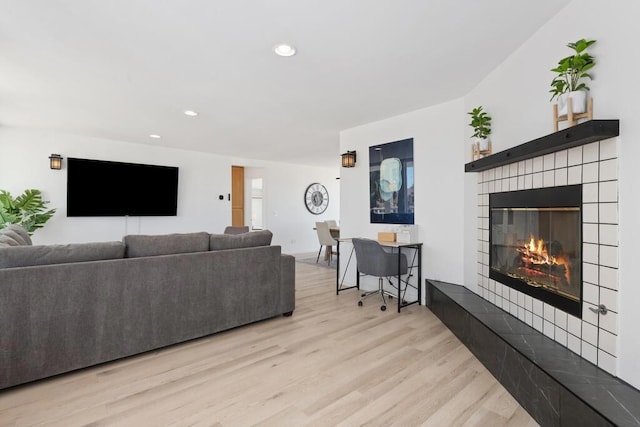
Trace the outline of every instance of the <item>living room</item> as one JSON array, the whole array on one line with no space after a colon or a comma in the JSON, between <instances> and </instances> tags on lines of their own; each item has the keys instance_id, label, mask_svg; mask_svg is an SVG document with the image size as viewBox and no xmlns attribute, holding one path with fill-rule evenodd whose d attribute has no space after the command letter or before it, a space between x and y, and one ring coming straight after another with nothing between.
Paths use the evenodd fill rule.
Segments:
<instances>
[{"instance_id":1,"label":"living room","mask_svg":"<svg viewBox=\"0 0 640 427\"><path fill-rule=\"evenodd\" d=\"M640 15L640 6L633 0L612 3L573 0L553 14L511 51L504 54L492 69L476 70L473 63L461 61L462 72L475 75L469 81L469 88L454 86L438 101L341 128L332 151L336 163L311 166L301 161L297 165L286 161L289 153L282 148L275 158L260 159L142 143L132 143L116 135L88 136L65 130L65 126L36 128L14 125L0 128L0 187L17 193L26 188L40 188L59 214L33 236L38 244L119 240L126 234L155 234L199 231L220 232L230 223L231 211L227 196L231 185L230 166L239 164L254 169L265 179L266 225L273 233L273 244L282 246L283 252L293 254L317 251L317 241L312 229L314 221L339 218L342 235L373 237L388 226L368 223L369 191L368 146L410 138L414 138L416 217L420 239L423 243L423 277L462 285L481 294L478 266L478 212L479 174L463 172L469 160L470 134L467 112L478 105L483 105L493 116L493 152L499 152L552 133L553 127L549 90L550 68L567 52L566 43L585 37L598 40L592 51L598 62L589 88L595 104L594 119L620 119L620 136L614 139L617 152L618 212L617 279L613 306L609 306L613 327L614 349L602 350L597 336L594 344L584 345L584 357L633 386L640 389L640 345L635 338L640 332L640 315L632 304L640 295L635 283L635 242L640 241L640 227L634 219L640 216L640 204L633 187L640 174L632 164L640 150L632 141L640 137L634 118L640 108L628 88L634 63L628 64L632 41L638 30L634 19ZM173 219L127 218L94 220L65 218L66 171L49 170L47 157L52 153L75 157L180 166L180 214ZM326 212L320 216L309 215L301 201L305 188L312 182L324 183L332 199ZM355 168L339 168L339 154L354 149L358 155ZM476 46L481 50L490 50L490 46Z\"/></svg>"}]
</instances>

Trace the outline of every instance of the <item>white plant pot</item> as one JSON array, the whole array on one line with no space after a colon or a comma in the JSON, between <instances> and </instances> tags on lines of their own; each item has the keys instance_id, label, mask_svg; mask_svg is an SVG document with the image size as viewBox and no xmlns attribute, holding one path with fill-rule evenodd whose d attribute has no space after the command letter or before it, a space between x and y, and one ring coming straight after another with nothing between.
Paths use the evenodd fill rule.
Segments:
<instances>
[{"instance_id":1,"label":"white plant pot","mask_svg":"<svg viewBox=\"0 0 640 427\"><path fill-rule=\"evenodd\" d=\"M562 94L558 98L558 115L562 116L568 114L568 98L572 98L572 108L573 114L578 114L586 112L587 106L587 91L574 91Z\"/></svg>"},{"instance_id":2,"label":"white plant pot","mask_svg":"<svg viewBox=\"0 0 640 427\"><path fill-rule=\"evenodd\" d=\"M489 147L489 138L475 138L474 142L477 146L480 152L487 151Z\"/></svg>"}]
</instances>

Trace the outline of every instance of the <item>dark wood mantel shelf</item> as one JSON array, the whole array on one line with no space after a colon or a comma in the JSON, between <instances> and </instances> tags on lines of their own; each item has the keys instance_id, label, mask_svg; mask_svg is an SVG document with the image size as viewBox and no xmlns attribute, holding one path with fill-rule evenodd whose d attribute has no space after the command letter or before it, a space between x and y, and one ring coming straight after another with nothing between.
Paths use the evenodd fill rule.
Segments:
<instances>
[{"instance_id":1,"label":"dark wood mantel shelf","mask_svg":"<svg viewBox=\"0 0 640 427\"><path fill-rule=\"evenodd\" d=\"M553 152L571 148L597 141L617 136L619 135L619 120L591 120L508 149L488 156L469 163L465 164L465 172L478 172L543 155Z\"/></svg>"}]
</instances>

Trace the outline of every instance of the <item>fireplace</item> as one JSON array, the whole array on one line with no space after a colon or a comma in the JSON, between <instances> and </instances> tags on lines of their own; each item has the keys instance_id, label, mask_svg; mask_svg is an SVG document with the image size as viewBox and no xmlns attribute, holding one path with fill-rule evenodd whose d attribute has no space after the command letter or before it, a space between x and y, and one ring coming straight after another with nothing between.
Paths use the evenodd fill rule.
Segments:
<instances>
[{"instance_id":1,"label":"fireplace","mask_svg":"<svg viewBox=\"0 0 640 427\"><path fill-rule=\"evenodd\" d=\"M577 317L582 318L582 185L567 186L489 194L489 242L490 246L489 257L489 277L510 287L547 303Z\"/></svg>"}]
</instances>

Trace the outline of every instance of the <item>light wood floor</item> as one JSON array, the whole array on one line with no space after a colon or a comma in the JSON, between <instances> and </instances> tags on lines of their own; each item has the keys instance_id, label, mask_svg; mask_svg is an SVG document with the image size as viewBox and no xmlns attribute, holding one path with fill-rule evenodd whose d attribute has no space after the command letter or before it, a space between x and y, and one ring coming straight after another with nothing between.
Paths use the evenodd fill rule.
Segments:
<instances>
[{"instance_id":1,"label":"light wood floor","mask_svg":"<svg viewBox=\"0 0 640 427\"><path fill-rule=\"evenodd\" d=\"M380 311L378 301L371 297L362 308L357 307L358 294L353 289L335 296L334 270L296 262L297 293L295 314L291 318L280 317L166 349L0 392L0 426L50 426L245 426L254 425L277 426L389 425L406 426L424 425L437 426L535 426L535 422L442 323L423 306L411 306L399 314L394 310Z\"/></svg>"}]
</instances>

